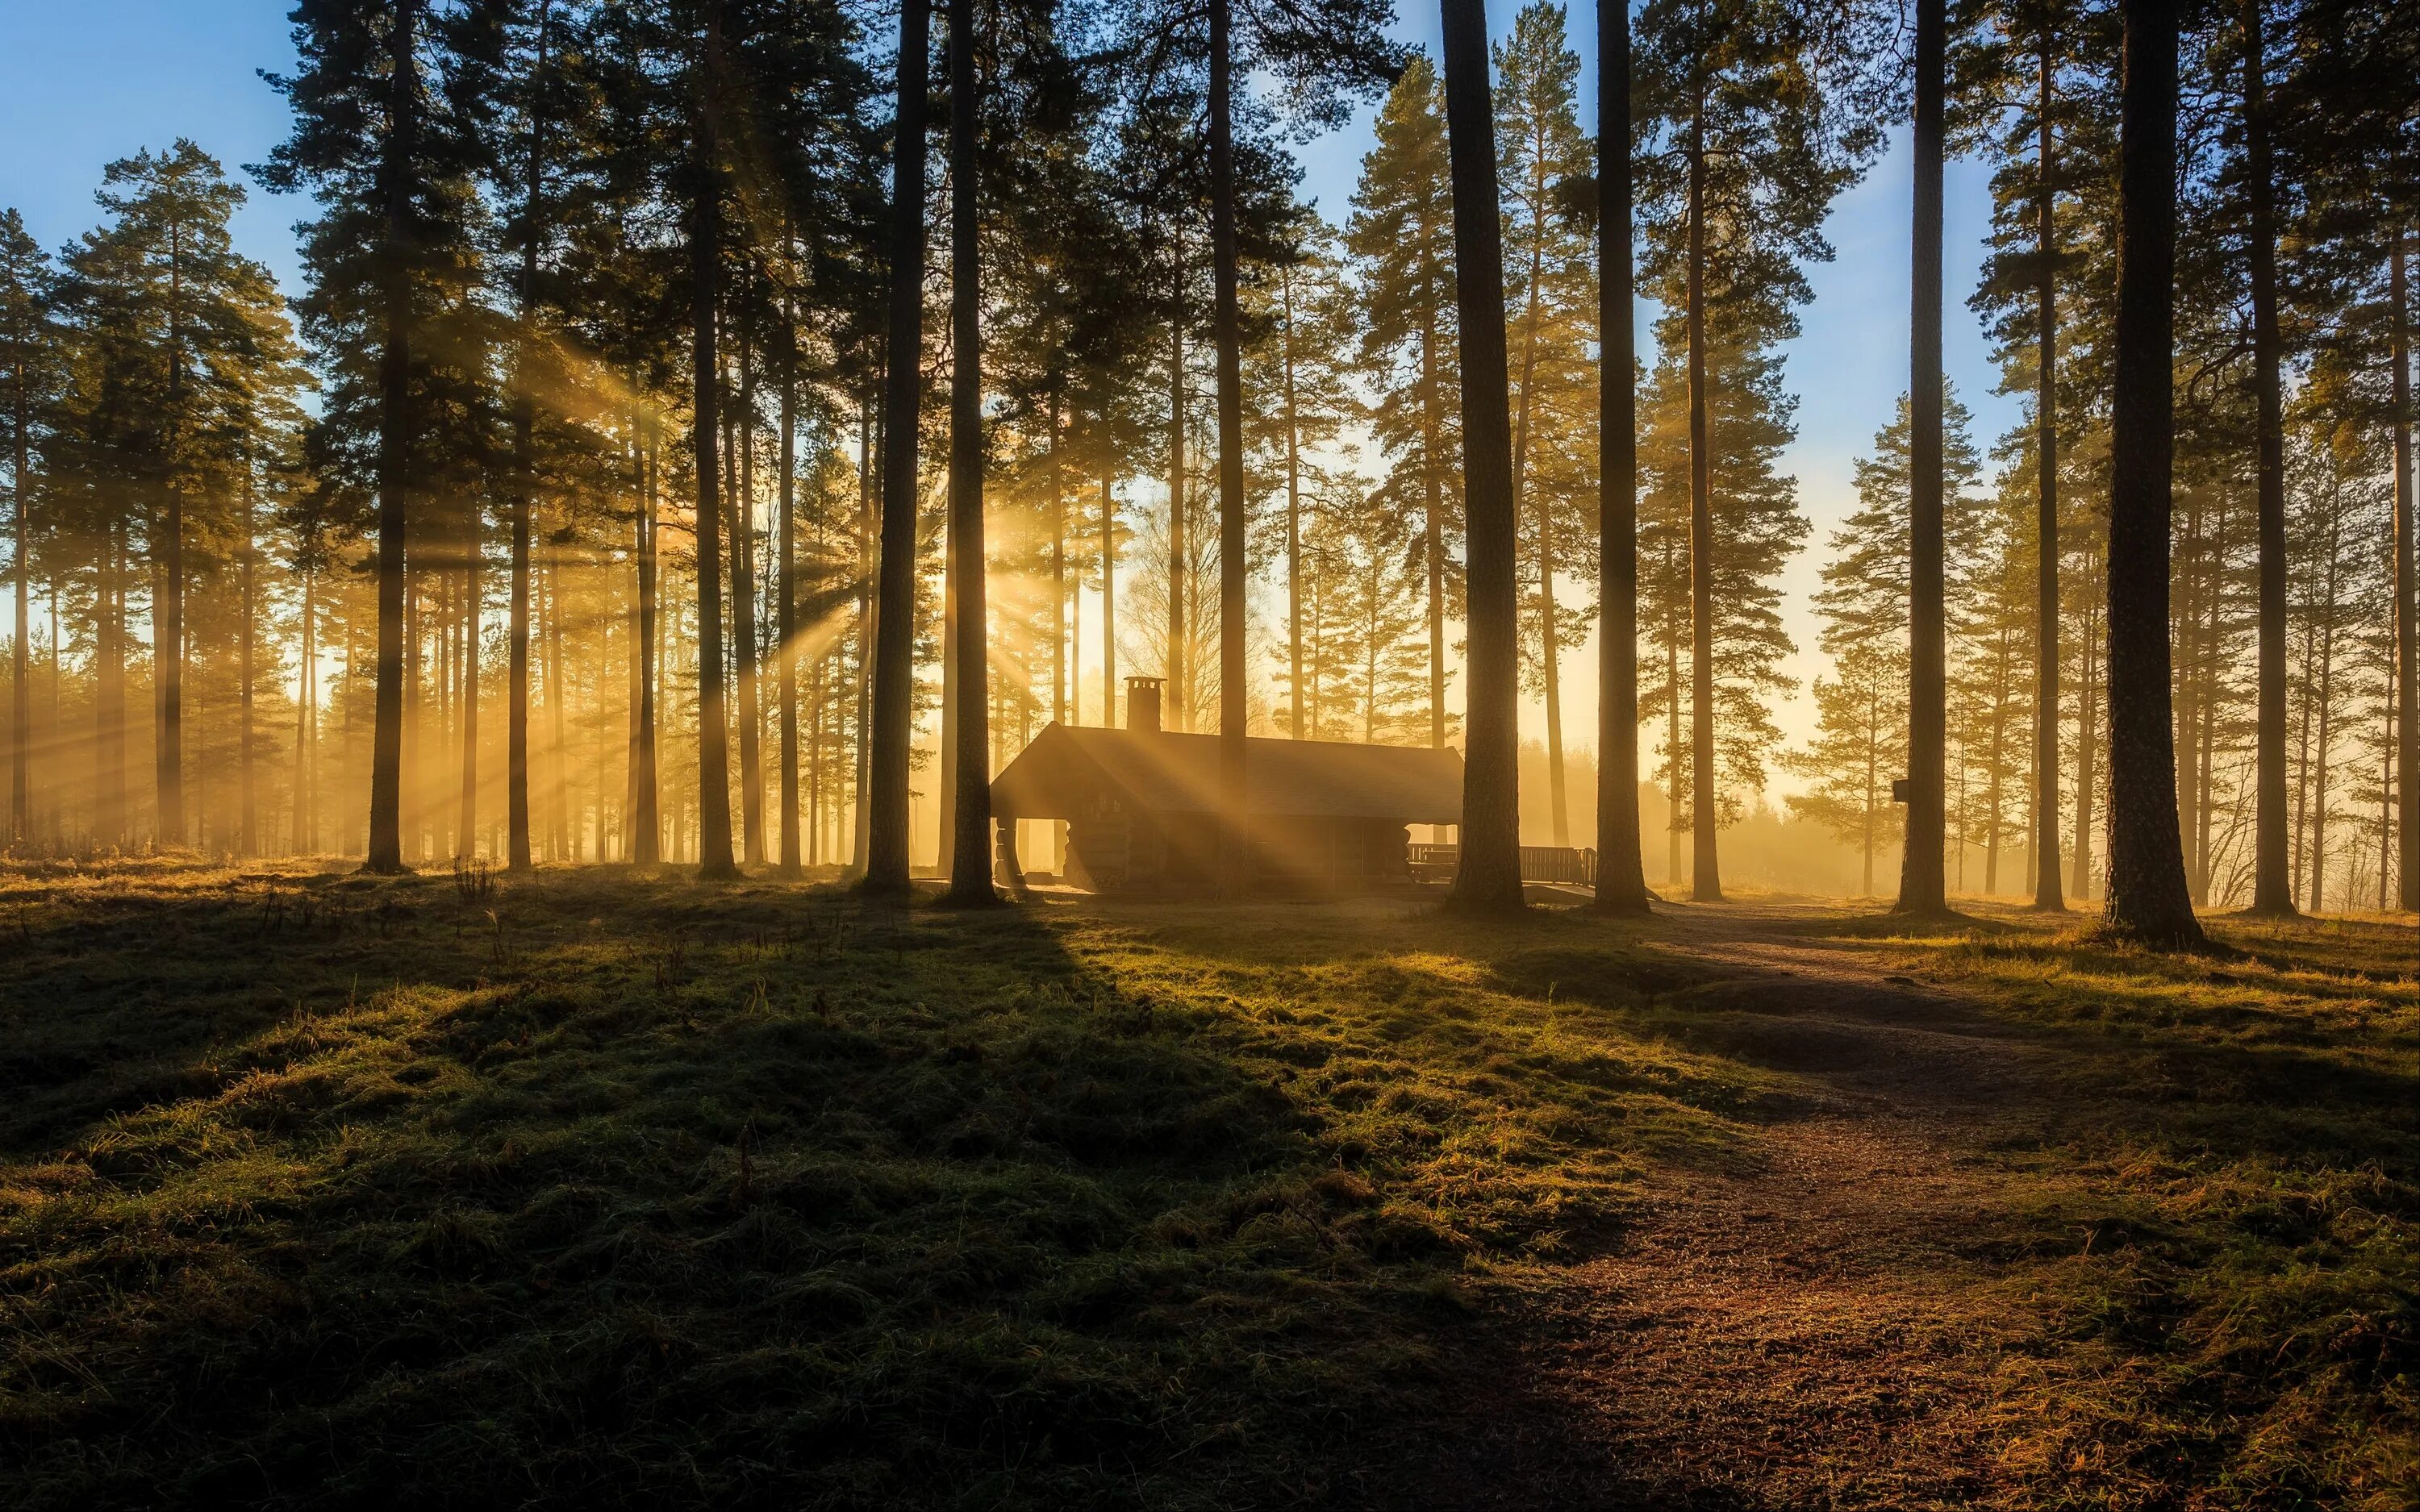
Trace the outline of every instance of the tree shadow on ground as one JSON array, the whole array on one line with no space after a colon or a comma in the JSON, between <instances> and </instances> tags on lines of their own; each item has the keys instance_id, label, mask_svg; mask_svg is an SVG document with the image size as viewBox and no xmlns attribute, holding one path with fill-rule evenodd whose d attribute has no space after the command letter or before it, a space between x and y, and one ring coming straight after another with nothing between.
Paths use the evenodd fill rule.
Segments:
<instances>
[{"instance_id":1,"label":"tree shadow on ground","mask_svg":"<svg viewBox=\"0 0 2420 1512\"><path fill-rule=\"evenodd\" d=\"M1323 1476L1342 1424L1386 1402L1422 1371L1431 1319L1454 1315L1451 1245L1415 1211L1393 1211L1282 1085L1287 1046L1132 985L1071 948L1066 921L1023 908L970 914L873 908L830 891L546 874L473 897L447 879L140 883L17 903L25 941L0 1024L7 1189L0 1238L26 1306L0 1366L11 1505L251 1504L1117 1505L1205 1479L1247 1494Z\"/></svg>"}]
</instances>

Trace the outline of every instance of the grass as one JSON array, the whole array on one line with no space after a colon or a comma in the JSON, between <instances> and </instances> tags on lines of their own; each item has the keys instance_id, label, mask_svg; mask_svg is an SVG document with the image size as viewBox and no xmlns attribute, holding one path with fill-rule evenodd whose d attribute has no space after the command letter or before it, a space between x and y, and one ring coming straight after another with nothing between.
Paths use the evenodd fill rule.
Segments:
<instances>
[{"instance_id":1,"label":"grass","mask_svg":"<svg viewBox=\"0 0 2420 1512\"><path fill-rule=\"evenodd\" d=\"M2080 927L2051 932L2011 914L1946 937L1885 943L1890 964L1960 989L2038 1049L2049 1084L2027 1123L2002 1149L2023 1256L2004 1286L2049 1320L2038 1360L2012 1371L2004 1401L2010 1461L2059 1489L2040 1505L2410 1507L2420 1487L2420 938L2406 920L2206 921L2230 956L2168 955L2116 945Z\"/></svg>"},{"instance_id":2,"label":"grass","mask_svg":"<svg viewBox=\"0 0 2420 1512\"><path fill-rule=\"evenodd\" d=\"M584 872L405 879L134 863L0 872L0 1504L36 1509L185 1504L1208 1508L1356 1503L1372 1451L1453 1407L1475 1344L1516 1327L1507 1296L1575 1275L1674 1189L1757 1170L1799 1119L1841 1117L1857 1041L1761 1003L1672 920L1614 926L1575 914L1470 922L1404 903L1198 906L1056 903L981 913L873 909L831 889ZM1954 1031L2022 1048L2040 1083L1991 1119L1977 1149L2005 1199L1963 1231L1960 1301L1978 1322L2023 1319L2022 1346L1993 1356L1989 1418L2001 1505L2401 1507L2420 1479L2413 1387L2420 1026L2409 925L2220 926L2241 959L2164 959L2007 915L1927 935L1816 912L1779 924L1882 973L1955 993Z\"/></svg>"},{"instance_id":3,"label":"grass","mask_svg":"<svg viewBox=\"0 0 2420 1512\"><path fill-rule=\"evenodd\" d=\"M1434 1335L1468 1313L1468 1275L1563 1252L1618 1220L1643 1162L1729 1159L1764 1079L1599 1027L1603 1011L1504 993L1455 946L1467 929L1387 906L1347 911L875 913L830 892L561 873L498 885L131 866L100 873L17 872L0 892L0 936L10 940L0 1060L0 1500L23 1508L249 1503L999 1506L1218 1506L1330 1494L1341 1442L1438 1386Z\"/></svg>"}]
</instances>

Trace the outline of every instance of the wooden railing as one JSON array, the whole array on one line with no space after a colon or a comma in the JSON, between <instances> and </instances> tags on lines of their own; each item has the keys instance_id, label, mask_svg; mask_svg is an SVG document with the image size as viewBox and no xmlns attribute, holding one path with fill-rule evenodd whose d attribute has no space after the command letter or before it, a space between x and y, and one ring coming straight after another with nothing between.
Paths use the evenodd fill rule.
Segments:
<instances>
[{"instance_id":1,"label":"wooden railing","mask_svg":"<svg viewBox=\"0 0 2420 1512\"><path fill-rule=\"evenodd\" d=\"M1521 875L1524 881L1574 886L1592 886L1595 878L1596 852L1591 847L1520 846ZM1459 868L1459 844L1416 842L1409 845L1409 860L1414 875L1422 880L1450 880Z\"/></svg>"}]
</instances>

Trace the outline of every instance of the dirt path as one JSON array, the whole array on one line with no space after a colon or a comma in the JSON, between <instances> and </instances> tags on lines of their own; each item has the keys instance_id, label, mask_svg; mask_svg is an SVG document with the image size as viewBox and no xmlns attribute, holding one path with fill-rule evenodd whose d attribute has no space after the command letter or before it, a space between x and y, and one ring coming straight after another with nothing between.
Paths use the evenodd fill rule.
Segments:
<instances>
[{"instance_id":1,"label":"dirt path","mask_svg":"<svg viewBox=\"0 0 2420 1512\"><path fill-rule=\"evenodd\" d=\"M1958 996L1892 974L1851 942L1823 936L1823 910L1755 905L1675 911L1658 943L1722 972L1681 999L1701 1048L1800 1073L1816 1093L1816 1111L1761 1127L1755 1170L1668 1177L1616 1250L1527 1288L1466 1365L1477 1391L1408 1462L1418 1468L1373 1500L1426 1507L1817 1508L1965 1506L1989 1498L1993 1479L1986 1421L1992 1372L2025 1320L1977 1296L1993 1273L1974 1251L2004 1200L1996 1173L1974 1153L1989 1133L2025 1119L2035 1083L2027 1046L1999 1033Z\"/></svg>"}]
</instances>

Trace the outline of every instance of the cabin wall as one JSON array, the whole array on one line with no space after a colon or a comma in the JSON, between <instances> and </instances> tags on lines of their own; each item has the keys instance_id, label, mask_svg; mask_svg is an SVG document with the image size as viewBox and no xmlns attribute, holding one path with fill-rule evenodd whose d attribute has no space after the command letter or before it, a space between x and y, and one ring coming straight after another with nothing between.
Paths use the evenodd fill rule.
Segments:
<instances>
[{"instance_id":1,"label":"cabin wall","mask_svg":"<svg viewBox=\"0 0 2420 1512\"><path fill-rule=\"evenodd\" d=\"M1194 814L1158 815L1129 813L1107 802L1098 812L1068 821L1066 877L1073 885L1102 892L1199 891L1218 884L1218 834L1212 816ZM1277 894L1348 892L1411 882L1408 825L1395 820L1274 818L1254 825L1252 885L1256 891Z\"/></svg>"}]
</instances>

